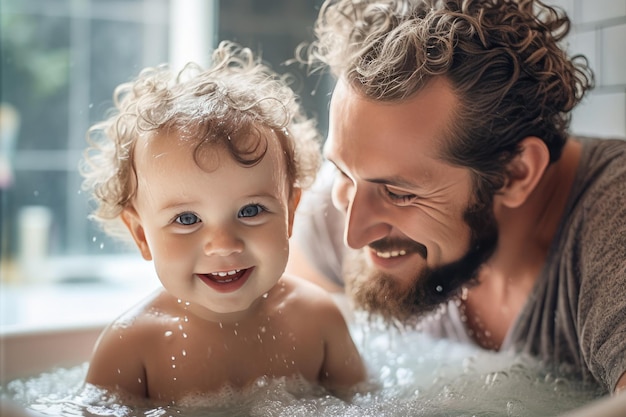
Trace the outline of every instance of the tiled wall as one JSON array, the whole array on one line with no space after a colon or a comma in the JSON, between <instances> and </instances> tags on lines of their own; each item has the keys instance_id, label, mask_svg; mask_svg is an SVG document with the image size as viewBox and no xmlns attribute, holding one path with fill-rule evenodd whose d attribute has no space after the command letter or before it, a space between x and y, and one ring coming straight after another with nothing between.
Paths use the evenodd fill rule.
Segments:
<instances>
[{"instance_id":1,"label":"tiled wall","mask_svg":"<svg viewBox=\"0 0 626 417\"><path fill-rule=\"evenodd\" d=\"M596 77L596 88L590 92L580 105L574 110L571 129L574 134L580 134L605 137L614 136L626 139L626 0L548 0L547 3L557 5L565 9L573 22L573 29L568 38L569 53L582 53L588 58Z\"/></svg>"}]
</instances>

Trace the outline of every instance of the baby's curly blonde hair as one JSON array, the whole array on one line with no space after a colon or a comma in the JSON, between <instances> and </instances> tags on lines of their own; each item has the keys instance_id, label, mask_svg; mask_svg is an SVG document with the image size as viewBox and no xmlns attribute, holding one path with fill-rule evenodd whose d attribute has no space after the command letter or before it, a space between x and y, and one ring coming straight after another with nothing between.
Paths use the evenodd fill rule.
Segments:
<instances>
[{"instance_id":1,"label":"baby's curly blonde hair","mask_svg":"<svg viewBox=\"0 0 626 417\"><path fill-rule=\"evenodd\" d=\"M291 189L308 187L312 184L321 161L320 145L321 139L314 120L307 117L295 94L288 84L287 76L280 76L248 50L232 42L222 42L212 55L212 65L205 69L191 62L178 74L169 69L166 65L144 69L133 81L119 85L114 91L113 98L115 106L107 119L92 126L87 133L88 145L79 169L84 178L83 188L91 193L96 205L91 217L99 223L107 233L119 237L127 237L127 232L120 219L120 214L130 203L135 195L137 179L133 161L135 145L139 137L151 137L163 132L196 142L194 157L197 164L200 151L206 151L205 145L223 146L229 150L234 159L244 166L254 165L263 158L269 140L274 136L263 133L274 132L285 155L286 172Z\"/></svg>"}]
</instances>

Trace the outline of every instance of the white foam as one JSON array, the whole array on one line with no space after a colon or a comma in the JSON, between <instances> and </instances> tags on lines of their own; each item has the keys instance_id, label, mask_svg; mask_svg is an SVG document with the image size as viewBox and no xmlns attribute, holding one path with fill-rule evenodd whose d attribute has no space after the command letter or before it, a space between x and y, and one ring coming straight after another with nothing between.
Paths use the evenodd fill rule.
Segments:
<instances>
[{"instance_id":1,"label":"white foam","mask_svg":"<svg viewBox=\"0 0 626 417\"><path fill-rule=\"evenodd\" d=\"M126 406L124 401L95 388L83 385L87 364L67 369L56 369L36 377L13 381L3 388L1 394L28 408L50 415L146 416L153 417L174 415L182 417L235 416L320 416L328 417L375 416L403 417L408 416L462 416L481 415L510 417L517 416L558 415L586 404L599 397L598 390L564 374L549 372L537 361L529 357L502 353L489 352L443 340L433 340L419 333L382 329L375 327L352 327L355 341L368 367L369 379L350 402L332 396L319 387L313 386L301 378L260 379L250 387L240 390L227 387L215 394L191 393L175 406L155 407Z\"/></svg>"}]
</instances>

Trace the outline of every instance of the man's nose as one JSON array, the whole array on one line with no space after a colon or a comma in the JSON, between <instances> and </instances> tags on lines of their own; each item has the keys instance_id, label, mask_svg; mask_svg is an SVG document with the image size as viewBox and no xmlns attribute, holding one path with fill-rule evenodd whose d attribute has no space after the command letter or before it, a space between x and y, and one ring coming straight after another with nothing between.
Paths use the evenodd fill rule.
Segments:
<instances>
[{"instance_id":1,"label":"man's nose","mask_svg":"<svg viewBox=\"0 0 626 417\"><path fill-rule=\"evenodd\" d=\"M385 237L390 233L392 226L386 222L385 210L380 199L373 190L361 190L356 187L354 187L347 200L346 221L344 233L344 241L347 246L354 249L359 249L373 242Z\"/></svg>"}]
</instances>

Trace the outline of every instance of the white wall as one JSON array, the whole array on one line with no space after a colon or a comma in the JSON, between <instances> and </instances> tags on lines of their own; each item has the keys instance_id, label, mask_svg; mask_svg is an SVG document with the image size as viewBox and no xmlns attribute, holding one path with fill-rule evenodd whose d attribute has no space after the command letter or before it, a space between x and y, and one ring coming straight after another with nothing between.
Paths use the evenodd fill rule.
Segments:
<instances>
[{"instance_id":1,"label":"white wall","mask_svg":"<svg viewBox=\"0 0 626 417\"><path fill-rule=\"evenodd\" d=\"M568 39L569 53L583 53L589 60L596 77L596 88L590 92L580 105L574 110L571 129L574 134L608 137L626 138L626 0L549 0L547 3L559 6L565 9L572 20L573 27Z\"/></svg>"}]
</instances>

